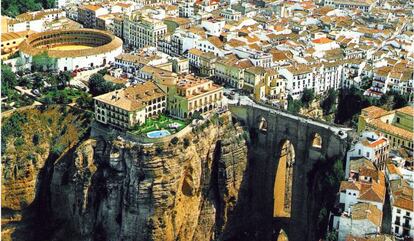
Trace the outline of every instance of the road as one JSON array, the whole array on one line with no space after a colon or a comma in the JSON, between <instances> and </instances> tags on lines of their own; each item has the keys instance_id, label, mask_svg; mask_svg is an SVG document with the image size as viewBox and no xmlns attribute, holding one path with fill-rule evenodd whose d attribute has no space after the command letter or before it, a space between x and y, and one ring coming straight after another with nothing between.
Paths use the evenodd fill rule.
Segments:
<instances>
[{"instance_id":1,"label":"road","mask_svg":"<svg viewBox=\"0 0 414 241\"><path fill-rule=\"evenodd\" d=\"M326 122L315 120L305 117L297 115L292 114L285 111L279 110L275 108L268 107L261 104L256 103L248 97L236 94L233 100L226 98L223 99L223 103L226 105L232 105L251 106L263 110L292 119L318 126L331 130L340 136L341 140L347 138L347 132L353 130L350 128L340 127ZM341 131L342 135L338 133Z\"/></svg>"},{"instance_id":2,"label":"road","mask_svg":"<svg viewBox=\"0 0 414 241\"><path fill-rule=\"evenodd\" d=\"M98 72L98 71L103 69L105 67L101 67L91 70L89 70L78 72L77 76L76 76L70 80L70 85L72 86L76 86L82 88L86 88L87 93L89 90L89 89L86 83L88 83L90 76Z\"/></svg>"}]
</instances>

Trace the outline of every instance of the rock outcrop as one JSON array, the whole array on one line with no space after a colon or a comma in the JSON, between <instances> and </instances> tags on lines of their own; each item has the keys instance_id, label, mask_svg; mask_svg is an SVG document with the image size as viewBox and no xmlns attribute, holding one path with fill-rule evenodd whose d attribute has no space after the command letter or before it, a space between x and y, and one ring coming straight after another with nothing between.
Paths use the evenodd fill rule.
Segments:
<instances>
[{"instance_id":1,"label":"rock outcrop","mask_svg":"<svg viewBox=\"0 0 414 241\"><path fill-rule=\"evenodd\" d=\"M247 164L247 149L246 140L247 136L242 128L232 123L229 115L225 115L215 123L210 123L194 128L192 132L180 138L177 144L167 143L145 146L122 140L86 140L73 153L72 158L62 158L55 163L50 185L51 209L51 222L60 225L56 228L55 239L77 240L210 240L220 237L228 228L229 221L232 217L233 209L238 199Z\"/></svg>"},{"instance_id":2,"label":"rock outcrop","mask_svg":"<svg viewBox=\"0 0 414 241\"><path fill-rule=\"evenodd\" d=\"M39 220L33 210L38 209L38 203L36 199L40 198L40 193L46 194L42 191L46 186L41 185L47 183L47 174L54 163L61 155L65 155L66 150L70 149L77 145L89 131L90 116L84 112L77 109L64 106L52 106L46 107L45 106L19 109L11 113L2 114L2 240L23 240L31 237L30 221L26 221L33 216L36 223Z\"/></svg>"}]
</instances>

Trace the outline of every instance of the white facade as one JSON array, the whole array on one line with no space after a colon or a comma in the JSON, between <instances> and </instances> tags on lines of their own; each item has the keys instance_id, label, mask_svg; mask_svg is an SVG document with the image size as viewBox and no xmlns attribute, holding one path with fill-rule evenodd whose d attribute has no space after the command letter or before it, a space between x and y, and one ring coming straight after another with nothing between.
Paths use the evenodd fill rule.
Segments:
<instances>
[{"instance_id":1,"label":"white facade","mask_svg":"<svg viewBox=\"0 0 414 241\"><path fill-rule=\"evenodd\" d=\"M314 83L313 79L314 79L312 70L308 69L309 70L297 71L289 70L289 68L282 68L279 70L279 74L283 76L286 80L286 89L287 93L291 95L293 99L299 99L303 93L303 92L306 88L310 89L314 88Z\"/></svg>"},{"instance_id":2,"label":"white facade","mask_svg":"<svg viewBox=\"0 0 414 241\"><path fill-rule=\"evenodd\" d=\"M349 217L345 216L341 216L338 220L338 223L335 224L338 225L338 241L345 241L347 236L351 234L356 237L364 237L369 234L372 234L379 233L380 227L379 227L368 220L366 219L358 220L354 220Z\"/></svg>"},{"instance_id":3,"label":"white facade","mask_svg":"<svg viewBox=\"0 0 414 241\"><path fill-rule=\"evenodd\" d=\"M225 21L213 20L205 20L201 22L201 27L202 27L206 29L208 34L216 36L220 36L221 32L222 32L225 25Z\"/></svg>"},{"instance_id":4,"label":"white facade","mask_svg":"<svg viewBox=\"0 0 414 241\"><path fill-rule=\"evenodd\" d=\"M149 47L150 46L156 47L159 40L164 39L167 33L167 26L163 22L159 20L146 18L142 18L138 15L134 15L126 19L125 18L125 23L123 36L126 43L131 46L137 48Z\"/></svg>"},{"instance_id":5,"label":"white facade","mask_svg":"<svg viewBox=\"0 0 414 241\"><path fill-rule=\"evenodd\" d=\"M395 236L402 237L409 237L413 238L414 236L414 224L413 217L414 219L414 214L413 210L409 210L394 206L392 206L392 220L391 224L392 226L391 231ZM414 205L413 202L412 205Z\"/></svg>"},{"instance_id":6,"label":"white facade","mask_svg":"<svg viewBox=\"0 0 414 241\"><path fill-rule=\"evenodd\" d=\"M346 166L345 176L348 177L349 175L349 165L352 158L364 157L369 160L373 162L381 171L385 168L384 164L388 157L389 148L388 147L388 141L385 137L381 136L375 132L371 131L365 131L361 133L359 141L353 145L347 153Z\"/></svg>"},{"instance_id":7,"label":"white facade","mask_svg":"<svg viewBox=\"0 0 414 241\"><path fill-rule=\"evenodd\" d=\"M53 68L61 71L72 71L76 69L94 66L100 66L115 61L115 57L122 53L122 45L112 51L96 55L92 55L79 57L64 57L56 59L56 64ZM20 51L20 56L24 59L26 64L28 64L27 67L31 67L32 57Z\"/></svg>"}]
</instances>

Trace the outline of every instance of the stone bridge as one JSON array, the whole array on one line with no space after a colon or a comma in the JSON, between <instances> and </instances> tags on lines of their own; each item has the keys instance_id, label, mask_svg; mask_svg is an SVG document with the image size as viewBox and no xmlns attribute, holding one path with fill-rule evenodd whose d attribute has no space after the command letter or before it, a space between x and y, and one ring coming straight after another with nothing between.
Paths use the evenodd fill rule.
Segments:
<instances>
[{"instance_id":1,"label":"stone bridge","mask_svg":"<svg viewBox=\"0 0 414 241\"><path fill-rule=\"evenodd\" d=\"M347 133L349 129L304 117L298 116L258 104L246 104L242 105L229 104L229 108L235 118L243 122L250 129L251 143L249 151L249 166L248 170L250 199L248 204L251 215L248 219L252 222L246 226L254 226L258 223L258 229L262 229L266 234L259 240L277 240L278 232L282 230L287 234L289 241L317 240L316 228L317 222L317 214L315 210L318 204L314 201L318 199L313 192L313 186L319 163L332 163L339 159L343 160L348 146ZM291 187L287 184L282 185L283 191L277 189L275 185L278 171L281 167L286 168L283 173L291 171ZM294 159L291 165L283 163L279 165L282 153L282 146L287 142L293 145ZM290 208L284 209L288 213L282 214L275 213L276 200L282 196L287 198L282 198L285 204L290 200ZM286 188L289 189L290 196L286 194Z\"/></svg>"}]
</instances>

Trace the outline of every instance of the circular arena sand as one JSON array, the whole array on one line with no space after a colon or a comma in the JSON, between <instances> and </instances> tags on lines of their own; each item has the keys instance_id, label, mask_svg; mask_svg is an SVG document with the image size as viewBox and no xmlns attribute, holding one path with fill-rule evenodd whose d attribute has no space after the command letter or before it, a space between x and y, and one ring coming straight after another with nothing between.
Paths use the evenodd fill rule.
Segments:
<instances>
[{"instance_id":1,"label":"circular arena sand","mask_svg":"<svg viewBox=\"0 0 414 241\"><path fill-rule=\"evenodd\" d=\"M91 46L83 45L63 45L61 46L57 46L49 48L51 50L62 50L66 51L67 50L81 50L93 48Z\"/></svg>"}]
</instances>

